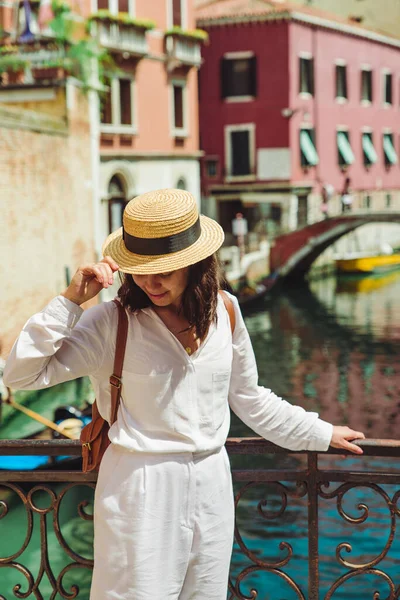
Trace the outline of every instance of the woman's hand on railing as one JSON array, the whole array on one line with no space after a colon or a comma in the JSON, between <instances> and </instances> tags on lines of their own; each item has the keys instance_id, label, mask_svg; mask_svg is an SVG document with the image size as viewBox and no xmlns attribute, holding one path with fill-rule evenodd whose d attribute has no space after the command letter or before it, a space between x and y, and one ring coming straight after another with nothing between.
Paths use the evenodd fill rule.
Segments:
<instances>
[{"instance_id":1,"label":"woman's hand on railing","mask_svg":"<svg viewBox=\"0 0 400 600\"><path fill-rule=\"evenodd\" d=\"M61 295L79 305L93 298L104 288L108 288L113 282L114 276L114 272L118 271L119 266L111 257L107 256L97 263L82 266L78 268L71 281L68 287Z\"/></svg>"},{"instance_id":2,"label":"woman's hand on railing","mask_svg":"<svg viewBox=\"0 0 400 600\"><path fill-rule=\"evenodd\" d=\"M353 430L346 426L333 426L333 432L331 440L330 445L335 448L344 449L356 454L363 454L363 450L358 446L350 442L349 440L361 439L365 439L365 435L361 432Z\"/></svg>"}]
</instances>

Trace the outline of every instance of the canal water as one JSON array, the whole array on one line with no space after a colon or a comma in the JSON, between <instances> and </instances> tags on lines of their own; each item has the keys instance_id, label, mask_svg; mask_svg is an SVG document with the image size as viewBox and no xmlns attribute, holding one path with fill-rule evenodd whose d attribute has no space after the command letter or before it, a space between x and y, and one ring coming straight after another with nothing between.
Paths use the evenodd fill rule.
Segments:
<instances>
[{"instance_id":1,"label":"canal water","mask_svg":"<svg viewBox=\"0 0 400 600\"><path fill-rule=\"evenodd\" d=\"M312 282L308 285L280 288L244 314L258 362L260 382L290 402L319 413L322 418L337 424L347 424L374 438L397 438L400 430L400 272L378 277L337 280L333 277ZM287 489L265 484L251 487L243 492L237 511L238 529L250 556L243 554L235 543L232 561L232 580L249 567L240 587L241 597L262 600L289 600L308 597L307 499L292 484L283 482ZM361 523L350 523L339 514L335 499L320 501L320 556L321 600L326 596L334 581L348 573L348 568L336 559L337 546L344 542L351 544L351 551L341 550L341 556L350 563L365 564L379 556L388 541L390 530L390 515L385 494L392 498L396 490L390 486L381 486L380 491L365 487L351 490L344 495L343 510L353 521L364 514L360 502L368 506L370 516ZM87 557L91 555L91 523L78 517L77 508L79 500L91 498L88 490L78 485L67 493L60 511L60 522L65 541L75 551ZM23 503L14 497L9 513L0 522L0 557L8 555L20 548L26 533L27 519ZM384 577L375 572L353 578L339 586L332 596L333 600L372 599L374 591L379 591L381 599L389 597L390 588ZM304 468L304 458L296 457L265 457L232 457L232 468ZM320 460L323 467L397 469L394 460L327 457ZM25 577L14 568L0 568L0 598L13 599L12 587L21 582L21 593L28 589ZM397 531L380 568L399 585L400 537ZM65 590L72 594L72 578L81 586L77 600L87 600L91 574L83 568L67 573L63 581ZM72 560L60 548L55 535L50 535L50 563L56 574ZM28 548L19 560L37 574L39 551L33 552ZM233 416L231 436L255 435ZM51 598L52 587L45 575L40 588L43 598ZM37 502L47 507L50 499L46 493L37 491ZM285 493L288 501L287 509L282 512ZM33 534L37 538L39 531L37 523Z\"/></svg>"}]
</instances>

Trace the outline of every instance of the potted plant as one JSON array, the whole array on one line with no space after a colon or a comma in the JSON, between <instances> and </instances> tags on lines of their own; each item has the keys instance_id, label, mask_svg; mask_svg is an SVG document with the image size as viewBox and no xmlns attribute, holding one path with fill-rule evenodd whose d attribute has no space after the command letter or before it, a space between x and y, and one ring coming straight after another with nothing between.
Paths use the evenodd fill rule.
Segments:
<instances>
[{"instance_id":1,"label":"potted plant","mask_svg":"<svg viewBox=\"0 0 400 600\"><path fill-rule=\"evenodd\" d=\"M64 79L69 72L71 67L70 63L66 58L61 58L61 59L49 61L46 62L37 67L32 68L32 74L35 80L55 80Z\"/></svg>"},{"instance_id":2,"label":"potted plant","mask_svg":"<svg viewBox=\"0 0 400 600\"><path fill-rule=\"evenodd\" d=\"M0 74L2 79L2 83L8 84L23 83L25 70L28 65L27 61L13 54L0 56Z\"/></svg>"}]
</instances>

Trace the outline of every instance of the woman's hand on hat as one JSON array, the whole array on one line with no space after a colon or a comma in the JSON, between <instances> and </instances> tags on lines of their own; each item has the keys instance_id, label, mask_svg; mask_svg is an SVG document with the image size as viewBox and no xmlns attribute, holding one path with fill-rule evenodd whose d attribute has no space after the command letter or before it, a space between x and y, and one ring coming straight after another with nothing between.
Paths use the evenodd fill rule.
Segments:
<instances>
[{"instance_id":1,"label":"woman's hand on hat","mask_svg":"<svg viewBox=\"0 0 400 600\"><path fill-rule=\"evenodd\" d=\"M119 268L118 264L108 255L99 262L82 266L78 268L71 281L68 287L61 295L73 302L80 305L96 296L103 288L107 288L114 283L114 274Z\"/></svg>"},{"instance_id":2,"label":"woman's hand on hat","mask_svg":"<svg viewBox=\"0 0 400 600\"><path fill-rule=\"evenodd\" d=\"M333 447L347 450L355 454L363 454L363 450L355 444L350 442L349 440L361 439L365 439L365 435L361 432L353 430L346 426L333 426L333 430L332 437L330 444Z\"/></svg>"}]
</instances>

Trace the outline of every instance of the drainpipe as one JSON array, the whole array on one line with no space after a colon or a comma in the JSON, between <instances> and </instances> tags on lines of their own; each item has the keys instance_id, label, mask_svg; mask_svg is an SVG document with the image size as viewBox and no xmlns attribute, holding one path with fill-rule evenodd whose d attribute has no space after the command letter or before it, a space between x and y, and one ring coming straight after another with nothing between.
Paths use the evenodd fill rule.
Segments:
<instances>
[{"instance_id":1,"label":"drainpipe","mask_svg":"<svg viewBox=\"0 0 400 600\"><path fill-rule=\"evenodd\" d=\"M90 134L91 168L91 178L92 200L93 216L95 261L101 256L102 240L100 236L101 231L100 224L100 139L99 116L100 112L99 97L99 89L98 68L97 59L93 58L90 70L90 77L88 99Z\"/></svg>"},{"instance_id":2,"label":"drainpipe","mask_svg":"<svg viewBox=\"0 0 400 600\"><path fill-rule=\"evenodd\" d=\"M314 59L314 65L315 69L314 76L314 87L313 110L313 121L315 129L318 133L318 137L320 140L319 125L319 116L318 95L316 92L316 83L317 79L316 74L317 52L318 51L317 40L317 28L313 25L312 34L312 52ZM316 179L319 180L320 178L320 162L318 159L318 163L316 166ZM317 144L317 148L320 146Z\"/></svg>"}]
</instances>

